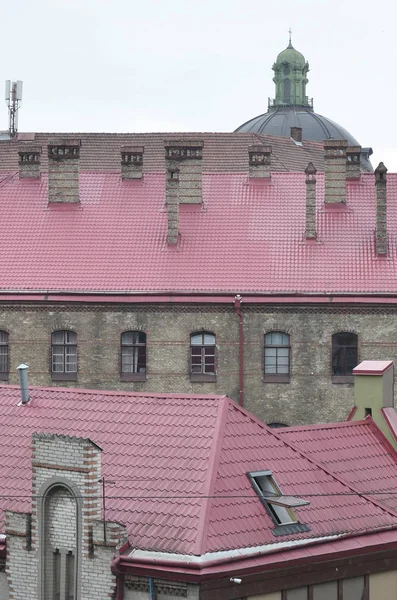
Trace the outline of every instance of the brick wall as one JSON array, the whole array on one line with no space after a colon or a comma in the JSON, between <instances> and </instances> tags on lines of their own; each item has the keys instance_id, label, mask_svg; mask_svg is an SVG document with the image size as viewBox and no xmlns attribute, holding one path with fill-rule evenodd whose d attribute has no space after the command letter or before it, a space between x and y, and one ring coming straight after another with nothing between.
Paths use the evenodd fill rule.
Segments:
<instances>
[{"instance_id":1,"label":"brick wall","mask_svg":"<svg viewBox=\"0 0 397 600\"><path fill-rule=\"evenodd\" d=\"M5 572L0 572L0 599L3 600L8 600L9 598L9 593L7 577Z\"/></svg>"},{"instance_id":2,"label":"brick wall","mask_svg":"<svg viewBox=\"0 0 397 600\"><path fill-rule=\"evenodd\" d=\"M0 328L9 331L11 369L9 383L18 384L16 368L23 361L29 365L29 380L32 385L51 385L50 364L51 332L56 329L72 329L78 333L78 382L53 382L53 385L154 392L213 393L226 394L238 401L239 381L238 377L239 355L238 321L231 296L230 305L215 307L173 306L60 306L50 305L40 308L32 306L3 306L0 312ZM267 422L280 422L291 424L344 420L353 404L353 390L351 385L336 385L331 382L331 335L339 331L351 331L359 335L359 359L389 359L397 361L397 319L393 307L354 308L325 306L279 307L248 307L243 298L244 330L245 406ZM292 375L289 383L265 383L263 379L264 350L263 337L268 330L282 330L290 334L292 348L291 365ZM216 333L217 377L215 382L191 382L189 376L189 337L191 332L204 329ZM147 333L147 381L120 382L120 335L124 330L139 329Z\"/></svg>"},{"instance_id":3,"label":"brick wall","mask_svg":"<svg viewBox=\"0 0 397 600\"><path fill-rule=\"evenodd\" d=\"M100 600L113 597L116 589L116 578L111 572L110 564L116 551L125 542L125 530L119 523L106 523L106 537L104 531L104 523L101 519L100 458L101 450L91 440L46 434L34 434L32 438L33 499L31 516L23 513L8 512L6 525L7 543L7 558L6 567L11 600L26 600L26 598L45 600L54 598L52 575L55 569L54 554L72 554L77 568L77 591L76 600ZM66 565L66 559L60 558L60 564Z\"/></svg>"}]
</instances>

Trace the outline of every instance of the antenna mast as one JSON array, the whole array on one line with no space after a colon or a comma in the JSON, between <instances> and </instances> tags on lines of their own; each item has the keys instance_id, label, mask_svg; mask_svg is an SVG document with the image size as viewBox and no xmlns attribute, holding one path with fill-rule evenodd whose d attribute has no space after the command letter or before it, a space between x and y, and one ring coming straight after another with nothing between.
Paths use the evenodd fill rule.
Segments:
<instances>
[{"instance_id":1,"label":"antenna mast","mask_svg":"<svg viewBox=\"0 0 397 600\"><path fill-rule=\"evenodd\" d=\"M14 137L17 133L18 129L18 111L20 107L20 103L22 100L22 96L23 82L19 80L15 82L11 82L9 79L5 83L5 100L8 107L9 113L9 131L10 137Z\"/></svg>"}]
</instances>

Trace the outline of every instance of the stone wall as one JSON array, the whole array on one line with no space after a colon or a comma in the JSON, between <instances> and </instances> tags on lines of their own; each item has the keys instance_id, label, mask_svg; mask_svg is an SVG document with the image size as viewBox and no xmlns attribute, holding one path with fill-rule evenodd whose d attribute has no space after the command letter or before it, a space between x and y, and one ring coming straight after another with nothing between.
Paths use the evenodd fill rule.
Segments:
<instances>
[{"instance_id":1,"label":"stone wall","mask_svg":"<svg viewBox=\"0 0 397 600\"><path fill-rule=\"evenodd\" d=\"M54 385L148 392L210 393L225 394L237 401L239 396L239 326L231 295L230 304L214 306L162 305L120 305L98 306L86 305L2 306L0 310L0 328L9 332L10 354L10 383L18 384L16 368L22 362L29 364L29 381L31 385ZM245 406L268 423L277 422L292 424L345 420L353 404L352 384L333 384L331 380L331 335L339 331L350 331L359 335L358 359L389 359L397 362L397 320L394 307L355 307L326 305L278 306L249 306L243 299L242 308L244 319L244 376ZM51 381L50 359L52 330L71 329L78 333L78 382ZM265 383L263 377L264 351L264 333L271 330L286 331L291 337L291 377L289 383ZM120 335L125 330L144 330L147 335L147 381L126 382L120 380ZM204 329L216 334L217 373L216 382L191 382L189 375L190 333Z\"/></svg>"}]
</instances>

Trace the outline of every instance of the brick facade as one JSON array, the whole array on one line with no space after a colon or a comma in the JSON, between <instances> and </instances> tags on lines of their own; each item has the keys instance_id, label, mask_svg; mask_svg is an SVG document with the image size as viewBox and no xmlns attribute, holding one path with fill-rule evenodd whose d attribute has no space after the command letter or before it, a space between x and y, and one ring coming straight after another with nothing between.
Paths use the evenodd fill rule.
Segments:
<instances>
[{"instance_id":1,"label":"brick facade","mask_svg":"<svg viewBox=\"0 0 397 600\"><path fill-rule=\"evenodd\" d=\"M180 305L129 305L89 306L85 305L3 306L0 312L0 328L9 332L10 370L9 383L18 384L16 368L22 362L29 364L29 381L31 385L53 385L155 392L211 393L226 394L238 402L239 395L239 325L231 295L230 304L206 306ZM334 332L346 331L358 334L358 362L365 359L388 359L397 361L397 321L394 307L363 307L306 305L298 306L250 306L243 299L242 308L244 320L244 386L245 406L268 423L277 422L296 424L344 420L353 405L352 384L333 384L331 378L331 337ZM264 333L274 330L283 331L291 336L291 375L289 383L264 382ZM58 329L70 329L77 332L78 373L76 382L51 381L51 333ZM125 330L142 330L147 334L147 372L145 381L120 381L120 335ZM203 330L216 334L216 381L191 382L189 375L190 333Z\"/></svg>"},{"instance_id":2,"label":"brick facade","mask_svg":"<svg viewBox=\"0 0 397 600\"><path fill-rule=\"evenodd\" d=\"M73 438L48 434L34 434L32 440L33 493L31 514L12 512L7 512L6 519L7 551L6 567L10 600L24 600L28 598L52 599L56 594L56 586L66 586L77 600L101 600L114 597L116 586L116 577L111 573L110 564L115 552L125 541L125 530L120 524L106 522L106 539L104 525L101 520L100 459L101 449L88 439ZM68 561L73 561L71 570Z\"/></svg>"}]
</instances>

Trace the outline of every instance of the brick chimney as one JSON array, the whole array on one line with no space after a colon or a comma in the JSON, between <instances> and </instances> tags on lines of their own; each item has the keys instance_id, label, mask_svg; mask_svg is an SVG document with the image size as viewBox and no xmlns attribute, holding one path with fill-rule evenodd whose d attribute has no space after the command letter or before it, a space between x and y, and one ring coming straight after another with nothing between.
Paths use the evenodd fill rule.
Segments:
<instances>
[{"instance_id":1,"label":"brick chimney","mask_svg":"<svg viewBox=\"0 0 397 600\"><path fill-rule=\"evenodd\" d=\"M51 140L48 145L48 201L51 203L79 203L79 164L81 140L73 139L61 139L59 140Z\"/></svg>"},{"instance_id":2,"label":"brick chimney","mask_svg":"<svg viewBox=\"0 0 397 600\"><path fill-rule=\"evenodd\" d=\"M143 162L144 146L121 146L121 169L122 179L138 179L142 178L143 174Z\"/></svg>"},{"instance_id":3,"label":"brick chimney","mask_svg":"<svg viewBox=\"0 0 397 600\"><path fill-rule=\"evenodd\" d=\"M309 163L305 170L306 176L306 239L316 239L316 173L317 171L312 162Z\"/></svg>"},{"instance_id":4,"label":"brick chimney","mask_svg":"<svg viewBox=\"0 0 397 600\"><path fill-rule=\"evenodd\" d=\"M41 146L25 144L21 146L18 152L19 156L19 178L40 178L40 163L41 153L42 149Z\"/></svg>"},{"instance_id":5,"label":"brick chimney","mask_svg":"<svg viewBox=\"0 0 397 600\"><path fill-rule=\"evenodd\" d=\"M386 177L387 169L381 161L375 171L376 201L376 255L387 255L387 206L386 201L387 197L386 188Z\"/></svg>"},{"instance_id":6,"label":"brick chimney","mask_svg":"<svg viewBox=\"0 0 397 600\"><path fill-rule=\"evenodd\" d=\"M179 171L179 203L202 203L202 162L204 141L176 140L164 141L165 149L166 169L168 170L172 163L176 163Z\"/></svg>"},{"instance_id":7,"label":"brick chimney","mask_svg":"<svg viewBox=\"0 0 397 600\"><path fill-rule=\"evenodd\" d=\"M346 203L346 150L349 143L345 140L339 140L329 139L324 141L325 159L325 203Z\"/></svg>"},{"instance_id":8,"label":"brick chimney","mask_svg":"<svg viewBox=\"0 0 397 600\"><path fill-rule=\"evenodd\" d=\"M272 150L271 146L267 146L262 144L252 145L248 146L249 162L249 178L270 178L271 156Z\"/></svg>"},{"instance_id":9,"label":"brick chimney","mask_svg":"<svg viewBox=\"0 0 397 600\"><path fill-rule=\"evenodd\" d=\"M166 192L167 215L168 219L168 244L175 245L178 240L179 216L180 173L179 165L172 161L168 165L167 171Z\"/></svg>"},{"instance_id":10,"label":"brick chimney","mask_svg":"<svg viewBox=\"0 0 397 600\"><path fill-rule=\"evenodd\" d=\"M351 180L355 180L360 179L361 173L361 146L349 146L346 150L346 175L347 179Z\"/></svg>"},{"instance_id":11,"label":"brick chimney","mask_svg":"<svg viewBox=\"0 0 397 600\"><path fill-rule=\"evenodd\" d=\"M291 127L290 130L290 137L295 141L299 143L302 143L302 128L300 127Z\"/></svg>"}]
</instances>

